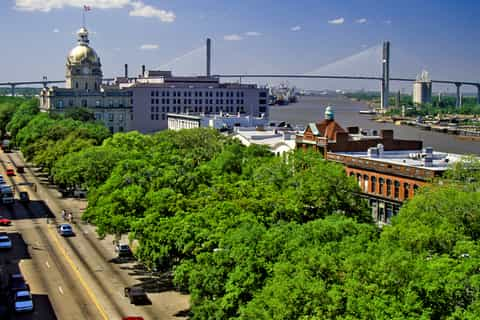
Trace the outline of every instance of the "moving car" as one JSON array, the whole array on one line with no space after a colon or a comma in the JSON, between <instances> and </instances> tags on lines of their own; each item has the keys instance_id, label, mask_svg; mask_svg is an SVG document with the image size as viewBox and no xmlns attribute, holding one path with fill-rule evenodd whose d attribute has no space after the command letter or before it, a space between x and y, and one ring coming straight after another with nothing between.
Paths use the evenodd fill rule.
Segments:
<instances>
[{"instance_id":1,"label":"moving car","mask_svg":"<svg viewBox=\"0 0 480 320\"><path fill-rule=\"evenodd\" d=\"M29 312L33 311L34 307L32 297L29 291L27 290L21 290L15 292L13 298L13 303L15 312Z\"/></svg>"},{"instance_id":2,"label":"moving car","mask_svg":"<svg viewBox=\"0 0 480 320\"><path fill-rule=\"evenodd\" d=\"M126 287L124 290L125 297L129 298L131 304L139 304L148 302L149 300L143 288L138 286L133 286L131 287Z\"/></svg>"},{"instance_id":3,"label":"moving car","mask_svg":"<svg viewBox=\"0 0 480 320\"><path fill-rule=\"evenodd\" d=\"M70 224L62 224L58 226L58 231L61 236L72 236L74 235L73 230Z\"/></svg>"},{"instance_id":4,"label":"moving car","mask_svg":"<svg viewBox=\"0 0 480 320\"><path fill-rule=\"evenodd\" d=\"M20 191L19 194L19 199L21 203L28 203L30 201L28 192L24 191Z\"/></svg>"},{"instance_id":5,"label":"moving car","mask_svg":"<svg viewBox=\"0 0 480 320\"><path fill-rule=\"evenodd\" d=\"M5 218L1 216L0 217L0 225L3 226L10 226L11 224L11 220L7 218Z\"/></svg>"},{"instance_id":6,"label":"moving car","mask_svg":"<svg viewBox=\"0 0 480 320\"><path fill-rule=\"evenodd\" d=\"M12 247L12 242L8 236L9 235L0 235L0 249L11 249Z\"/></svg>"},{"instance_id":7,"label":"moving car","mask_svg":"<svg viewBox=\"0 0 480 320\"><path fill-rule=\"evenodd\" d=\"M9 176L15 176L15 173L13 168L7 168L6 171L6 175Z\"/></svg>"},{"instance_id":8,"label":"moving car","mask_svg":"<svg viewBox=\"0 0 480 320\"><path fill-rule=\"evenodd\" d=\"M115 247L115 252L117 252L118 256L121 257L131 257L132 255L131 249L130 248L128 244L117 244Z\"/></svg>"}]
</instances>

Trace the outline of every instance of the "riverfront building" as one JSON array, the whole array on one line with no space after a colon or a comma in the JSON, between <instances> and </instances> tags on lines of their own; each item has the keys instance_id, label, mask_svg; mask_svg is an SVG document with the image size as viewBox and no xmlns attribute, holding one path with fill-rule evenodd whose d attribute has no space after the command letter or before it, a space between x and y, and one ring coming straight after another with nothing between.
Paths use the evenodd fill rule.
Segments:
<instances>
[{"instance_id":1,"label":"riverfront building","mask_svg":"<svg viewBox=\"0 0 480 320\"><path fill-rule=\"evenodd\" d=\"M227 116L231 118L237 115L244 117L268 119L268 89L259 87L253 84L225 83L220 83L219 79L215 77L198 76L194 77L184 77L174 76L168 71L149 71L145 72L132 82L120 85L131 93L133 109L132 127L144 133L148 133L168 129L168 116L171 120L171 124L177 128L186 121L174 121L181 118L192 119L191 115L201 117L205 115L209 117L216 115L223 117Z\"/></svg>"},{"instance_id":2,"label":"riverfront building","mask_svg":"<svg viewBox=\"0 0 480 320\"><path fill-rule=\"evenodd\" d=\"M430 103L432 98L432 83L426 71L423 71L421 75L417 77L417 79L413 85L413 103L416 105L422 105L426 103Z\"/></svg>"},{"instance_id":3,"label":"riverfront building","mask_svg":"<svg viewBox=\"0 0 480 320\"><path fill-rule=\"evenodd\" d=\"M391 217L397 213L403 202L413 197L418 188L427 184L434 178L442 175L448 168L450 164L461 159L460 155L435 152L430 148L423 149L422 141L394 139L393 130L383 130L379 133L375 130L362 130L356 127L344 129L334 120L334 114L330 107L327 107L324 120L318 123L311 123L302 134L298 134L296 138L297 148L307 149L312 148L322 154L325 159L340 163L344 166L347 174L357 180L363 196L368 199L374 219L381 224L390 222Z\"/></svg>"}]
</instances>

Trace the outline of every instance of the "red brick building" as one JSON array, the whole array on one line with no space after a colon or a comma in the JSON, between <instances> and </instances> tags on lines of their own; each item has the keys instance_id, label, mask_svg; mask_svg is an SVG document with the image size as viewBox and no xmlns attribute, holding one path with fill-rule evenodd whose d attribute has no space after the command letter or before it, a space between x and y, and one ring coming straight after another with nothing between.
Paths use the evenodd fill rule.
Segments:
<instances>
[{"instance_id":1,"label":"red brick building","mask_svg":"<svg viewBox=\"0 0 480 320\"><path fill-rule=\"evenodd\" d=\"M434 152L431 148L422 149L422 141L394 139L393 130L382 130L379 135L374 131L370 132L353 127L344 130L334 119L332 109L327 107L325 118L322 122L309 124L303 134L297 135L296 142L297 148L312 148L322 153L325 159L343 164L348 175L356 179L362 191L362 195L368 199L371 207L374 219L380 223L388 223L393 215L397 213L402 203L413 197L418 188L428 183L433 178L440 175L448 168L448 164L461 158L457 155Z\"/></svg>"}]
</instances>

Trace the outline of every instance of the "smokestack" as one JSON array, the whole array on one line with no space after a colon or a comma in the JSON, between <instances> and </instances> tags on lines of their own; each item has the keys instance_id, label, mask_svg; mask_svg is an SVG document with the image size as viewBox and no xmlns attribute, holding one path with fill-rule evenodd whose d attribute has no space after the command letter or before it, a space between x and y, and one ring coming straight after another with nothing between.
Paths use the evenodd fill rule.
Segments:
<instances>
[{"instance_id":1,"label":"smokestack","mask_svg":"<svg viewBox=\"0 0 480 320\"><path fill-rule=\"evenodd\" d=\"M145 65L142 65L142 71L141 76L144 77L145 77Z\"/></svg>"},{"instance_id":2,"label":"smokestack","mask_svg":"<svg viewBox=\"0 0 480 320\"><path fill-rule=\"evenodd\" d=\"M125 64L124 67L124 74L125 78L129 79L128 78L128 64Z\"/></svg>"},{"instance_id":3,"label":"smokestack","mask_svg":"<svg viewBox=\"0 0 480 320\"><path fill-rule=\"evenodd\" d=\"M211 76L211 39L209 38L207 38L206 43L206 76L209 77Z\"/></svg>"}]
</instances>

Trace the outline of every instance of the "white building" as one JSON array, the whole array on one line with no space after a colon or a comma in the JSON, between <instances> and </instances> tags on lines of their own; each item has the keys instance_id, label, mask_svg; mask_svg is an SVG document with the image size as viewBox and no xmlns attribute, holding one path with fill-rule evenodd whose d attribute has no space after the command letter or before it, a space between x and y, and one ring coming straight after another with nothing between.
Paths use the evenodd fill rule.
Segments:
<instances>
[{"instance_id":1,"label":"white building","mask_svg":"<svg viewBox=\"0 0 480 320\"><path fill-rule=\"evenodd\" d=\"M168 125L168 130L177 130L195 128L203 127L208 128L232 130L238 127L263 127L268 125L268 119L264 117L241 116L240 114L234 115L225 114L221 113L217 115L208 115L204 114L196 115L167 113Z\"/></svg>"},{"instance_id":2,"label":"white building","mask_svg":"<svg viewBox=\"0 0 480 320\"><path fill-rule=\"evenodd\" d=\"M233 137L239 140L243 145L248 146L252 144L264 145L268 147L273 154L280 155L295 150L295 139L296 133L295 131L285 130L278 128L244 128L240 127L235 129Z\"/></svg>"}]
</instances>

